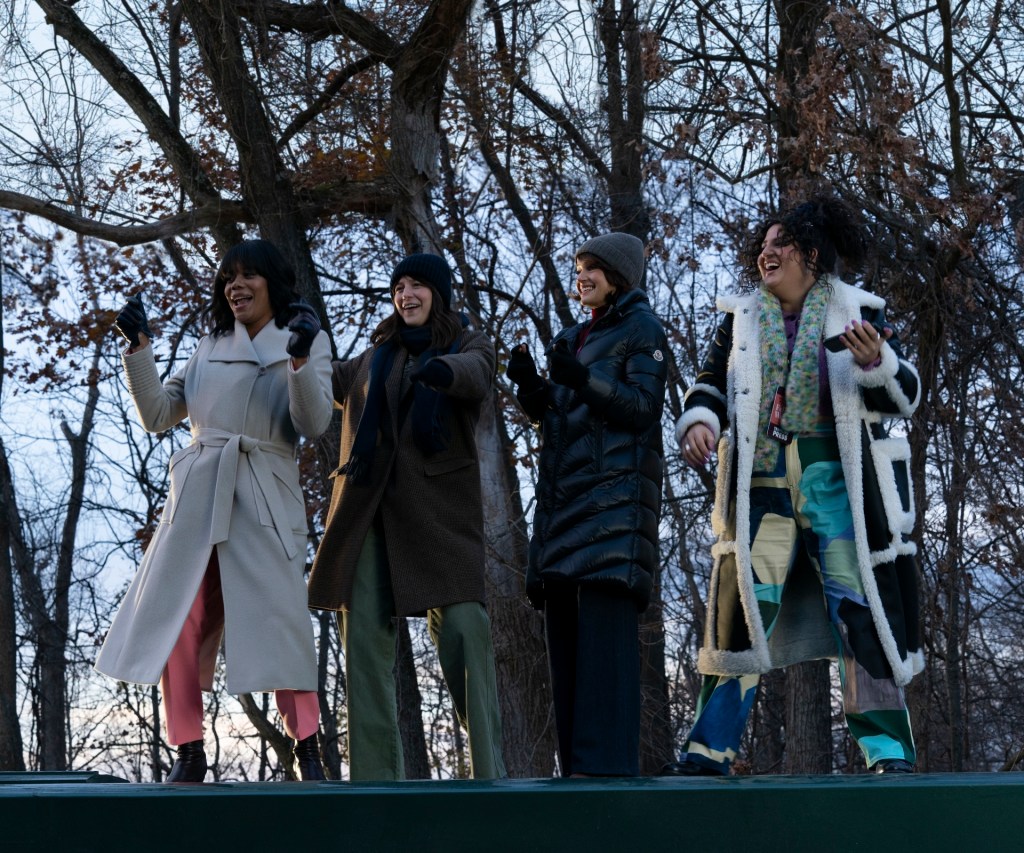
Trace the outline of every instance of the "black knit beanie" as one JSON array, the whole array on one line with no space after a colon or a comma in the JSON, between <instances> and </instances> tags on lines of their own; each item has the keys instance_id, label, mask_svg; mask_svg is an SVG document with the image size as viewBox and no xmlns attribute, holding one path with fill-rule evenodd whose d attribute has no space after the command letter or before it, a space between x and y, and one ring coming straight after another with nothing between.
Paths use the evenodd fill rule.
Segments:
<instances>
[{"instance_id":1,"label":"black knit beanie","mask_svg":"<svg viewBox=\"0 0 1024 853\"><path fill-rule=\"evenodd\" d=\"M424 253L410 254L398 263L391 277L390 289L393 295L397 282L404 276L408 276L418 281L431 285L439 294L446 309L451 309L452 280L450 267L443 257L437 255Z\"/></svg>"},{"instance_id":2,"label":"black knit beanie","mask_svg":"<svg viewBox=\"0 0 1024 853\"><path fill-rule=\"evenodd\" d=\"M587 240L576 252L576 258L583 254L591 254L598 258L610 268L623 276L632 288L638 287L642 282L645 262L643 242L635 236L621 232L612 232Z\"/></svg>"}]
</instances>

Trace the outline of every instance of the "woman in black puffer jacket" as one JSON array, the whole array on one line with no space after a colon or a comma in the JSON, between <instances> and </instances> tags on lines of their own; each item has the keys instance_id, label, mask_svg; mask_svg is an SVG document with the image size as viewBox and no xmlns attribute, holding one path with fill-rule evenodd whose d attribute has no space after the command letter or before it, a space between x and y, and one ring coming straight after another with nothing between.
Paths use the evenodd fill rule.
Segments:
<instances>
[{"instance_id":1,"label":"woman in black puffer jacket","mask_svg":"<svg viewBox=\"0 0 1024 853\"><path fill-rule=\"evenodd\" d=\"M637 615L648 605L658 556L658 530L662 476L661 420L667 371L665 332L639 285L644 275L643 242L624 233L611 233L587 241L577 252L577 296L593 317L559 334L548 351L550 382L540 377L525 346L512 351L507 374L518 386L517 396L530 418L542 424L543 438L533 536L530 545L527 592L533 605L544 610L562 774L566 776L627 776L639 773L640 664Z\"/></svg>"}]
</instances>

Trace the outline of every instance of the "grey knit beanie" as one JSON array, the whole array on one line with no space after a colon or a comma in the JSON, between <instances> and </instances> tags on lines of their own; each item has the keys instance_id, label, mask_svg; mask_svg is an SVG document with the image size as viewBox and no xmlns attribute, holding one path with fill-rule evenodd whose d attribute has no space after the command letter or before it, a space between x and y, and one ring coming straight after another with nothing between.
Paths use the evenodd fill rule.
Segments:
<instances>
[{"instance_id":1,"label":"grey knit beanie","mask_svg":"<svg viewBox=\"0 0 1024 853\"><path fill-rule=\"evenodd\" d=\"M638 287L643 279L645 263L643 242L635 236L621 232L612 232L587 240L576 252L576 258L583 254L591 254L598 258L610 268L623 276L632 288Z\"/></svg>"},{"instance_id":2,"label":"grey knit beanie","mask_svg":"<svg viewBox=\"0 0 1024 853\"><path fill-rule=\"evenodd\" d=\"M409 276L418 281L431 285L440 295L445 308L451 308L452 286L451 269L443 257L433 254L419 253L409 255L399 262L392 275L390 287L392 294L399 279L404 276Z\"/></svg>"}]
</instances>

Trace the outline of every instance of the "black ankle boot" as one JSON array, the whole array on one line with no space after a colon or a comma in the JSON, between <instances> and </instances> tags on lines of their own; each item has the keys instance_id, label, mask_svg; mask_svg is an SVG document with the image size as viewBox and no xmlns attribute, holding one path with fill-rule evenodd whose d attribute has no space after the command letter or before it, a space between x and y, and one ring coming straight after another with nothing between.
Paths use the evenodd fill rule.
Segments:
<instances>
[{"instance_id":1,"label":"black ankle boot","mask_svg":"<svg viewBox=\"0 0 1024 853\"><path fill-rule=\"evenodd\" d=\"M315 781L326 780L322 764L317 734L315 733L295 743L294 754L298 767L299 775L302 781Z\"/></svg>"},{"instance_id":2,"label":"black ankle boot","mask_svg":"<svg viewBox=\"0 0 1024 853\"><path fill-rule=\"evenodd\" d=\"M179 745L177 749L177 757L165 782L170 783L203 783L208 767L202 740L196 740Z\"/></svg>"}]
</instances>

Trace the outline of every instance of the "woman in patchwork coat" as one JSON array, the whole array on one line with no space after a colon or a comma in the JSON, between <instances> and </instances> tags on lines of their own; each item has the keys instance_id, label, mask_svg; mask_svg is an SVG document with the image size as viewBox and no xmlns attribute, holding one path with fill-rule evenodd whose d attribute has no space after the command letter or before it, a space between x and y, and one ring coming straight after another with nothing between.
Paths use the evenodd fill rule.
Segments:
<instances>
[{"instance_id":1,"label":"woman in patchwork coat","mask_svg":"<svg viewBox=\"0 0 1024 853\"><path fill-rule=\"evenodd\" d=\"M884 315L885 300L842 282L835 274L841 263L854 270L865 252L862 234L849 209L835 200L819 197L761 224L743 258L745 277L758 286L755 292L718 301L724 315L701 373L687 393L677 432L685 460L694 467L708 463L717 444L719 461L713 529L717 533L704 639L697 666L705 676L693 726L680 761L665 766L664 775L725 774L735 758L762 672L805 660L839 657L846 721L869 766L877 772L913 772L915 751L903 688L923 666L919 637L915 545L910 539L915 515L909 475L909 444L902 435L887 431L890 419L910 417L919 402L919 382Z\"/></svg>"}]
</instances>

